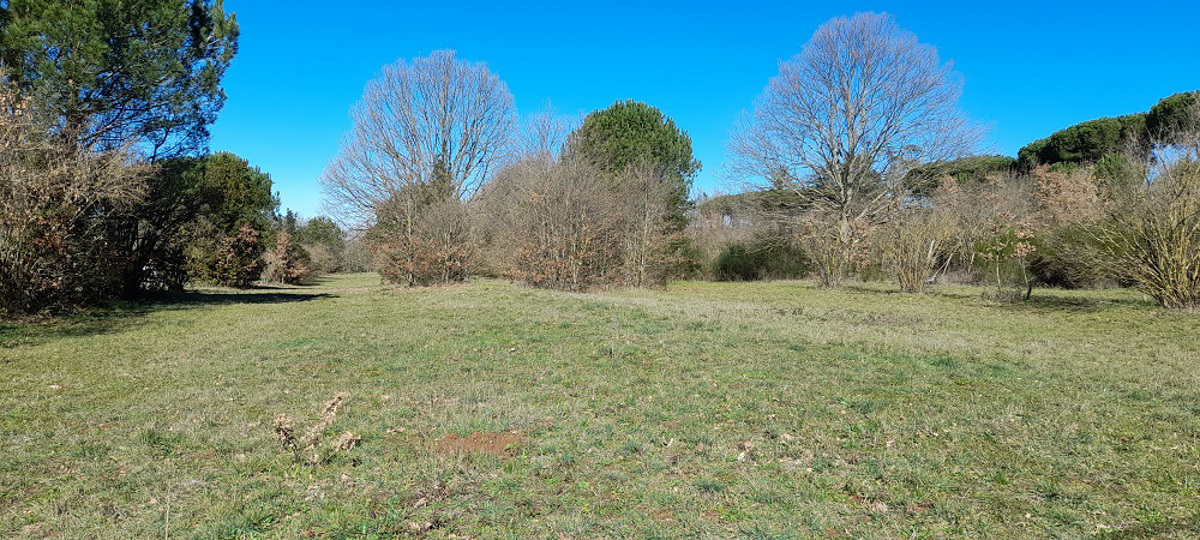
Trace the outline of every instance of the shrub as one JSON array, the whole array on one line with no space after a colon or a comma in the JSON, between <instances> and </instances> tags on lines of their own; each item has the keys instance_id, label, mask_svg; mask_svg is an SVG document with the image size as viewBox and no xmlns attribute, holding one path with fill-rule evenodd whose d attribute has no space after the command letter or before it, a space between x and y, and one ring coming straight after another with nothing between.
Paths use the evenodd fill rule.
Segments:
<instances>
[{"instance_id":1,"label":"shrub","mask_svg":"<svg viewBox=\"0 0 1200 540\"><path fill-rule=\"evenodd\" d=\"M1200 183L1200 141L1174 160L1157 160L1149 165L1148 181L1113 186L1110 190L1107 211L1102 219L1084 225L1082 231L1089 238L1091 261L1111 276L1134 283L1164 307L1190 309L1200 308Z\"/></svg>"},{"instance_id":2,"label":"shrub","mask_svg":"<svg viewBox=\"0 0 1200 540\"><path fill-rule=\"evenodd\" d=\"M1078 227L1070 226L1050 230L1039 239L1038 250L1029 258L1029 270L1038 282L1047 286L1068 289L1089 288L1099 286L1105 281L1105 277L1098 267L1080 252L1080 246L1086 244L1087 240Z\"/></svg>"},{"instance_id":3,"label":"shrub","mask_svg":"<svg viewBox=\"0 0 1200 540\"><path fill-rule=\"evenodd\" d=\"M538 287L577 291L600 287L661 285L682 260L684 236L672 233L672 211L666 191L671 187L668 180L652 174L643 174L635 168L609 173L585 159L558 159L544 155L528 157L504 169L480 196L480 223L491 271Z\"/></svg>"},{"instance_id":4,"label":"shrub","mask_svg":"<svg viewBox=\"0 0 1200 540\"><path fill-rule=\"evenodd\" d=\"M297 243L293 239L291 233L283 229L278 235L275 247L265 254L263 278L269 282L292 284L299 284L313 275L311 260L308 253Z\"/></svg>"},{"instance_id":5,"label":"shrub","mask_svg":"<svg viewBox=\"0 0 1200 540\"><path fill-rule=\"evenodd\" d=\"M923 208L913 208L898 213L892 221L882 228L877 236L881 251L883 269L895 279L903 292L921 293L931 280L951 238L950 223L946 216Z\"/></svg>"},{"instance_id":6,"label":"shrub","mask_svg":"<svg viewBox=\"0 0 1200 540\"><path fill-rule=\"evenodd\" d=\"M212 275L215 282L220 285L238 288L249 288L259 277L263 270L261 233L249 225L242 225L236 235L223 238L219 243L215 253Z\"/></svg>"},{"instance_id":7,"label":"shrub","mask_svg":"<svg viewBox=\"0 0 1200 540\"><path fill-rule=\"evenodd\" d=\"M735 243L726 247L717 259L714 274L715 279L719 281L750 281L764 279L765 258L762 253L756 252L739 243Z\"/></svg>"},{"instance_id":8,"label":"shrub","mask_svg":"<svg viewBox=\"0 0 1200 540\"><path fill-rule=\"evenodd\" d=\"M475 248L472 242L467 210L463 202L451 198L429 201L415 201L401 195L381 206L377 212L378 222L371 232L370 243L378 270L385 281L413 286L425 286L463 281L467 278L475 257Z\"/></svg>"},{"instance_id":9,"label":"shrub","mask_svg":"<svg viewBox=\"0 0 1200 540\"><path fill-rule=\"evenodd\" d=\"M771 232L760 232L746 242L736 241L729 244L722 250L714 265L713 278L719 281L746 281L772 279L789 279L805 277L812 268L803 251L791 237L773 231Z\"/></svg>"},{"instance_id":10,"label":"shrub","mask_svg":"<svg viewBox=\"0 0 1200 540\"><path fill-rule=\"evenodd\" d=\"M145 167L130 164L129 156L121 151L97 152L47 135L46 126L37 121L27 102L19 102L0 86L0 310L21 313L73 308L108 301L121 293L123 272L130 253L119 239L129 214L145 195Z\"/></svg>"}]
</instances>

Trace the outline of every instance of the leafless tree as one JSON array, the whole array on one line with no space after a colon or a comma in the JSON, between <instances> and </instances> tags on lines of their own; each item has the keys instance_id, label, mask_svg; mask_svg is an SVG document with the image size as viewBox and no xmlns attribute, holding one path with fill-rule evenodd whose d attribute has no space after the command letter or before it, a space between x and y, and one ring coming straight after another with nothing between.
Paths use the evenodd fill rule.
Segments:
<instances>
[{"instance_id":1,"label":"leafless tree","mask_svg":"<svg viewBox=\"0 0 1200 540\"><path fill-rule=\"evenodd\" d=\"M915 35L900 28L888 14L861 13L848 18L835 18L820 27L798 56L780 64L780 74L772 79L757 103L753 114L744 120L732 139L733 171L772 188L794 190L810 201L812 210L805 220L816 224L814 233L827 235L831 268L819 273L836 283L863 241L862 235L904 202L903 178L910 169L925 162L958 158L973 148L982 133L960 110L961 81L948 63L943 64L934 47L920 43Z\"/></svg>"},{"instance_id":2,"label":"leafless tree","mask_svg":"<svg viewBox=\"0 0 1200 540\"><path fill-rule=\"evenodd\" d=\"M478 206L476 218L489 270L496 274L520 280L537 287L576 291L617 286L647 287L663 284L671 261L666 217L670 210L665 195L671 186L661 176L634 169L617 173L603 170L587 160L573 157L555 158L543 152L523 158L501 170L472 203Z\"/></svg>"},{"instance_id":3,"label":"leafless tree","mask_svg":"<svg viewBox=\"0 0 1200 540\"><path fill-rule=\"evenodd\" d=\"M540 155L555 156L561 153L567 141L568 135L580 124L579 120L560 115L549 101L543 110L533 114L526 118L523 123L521 137L517 144L518 156L513 157Z\"/></svg>"},{"instance_id":4,"label":"leafless tree","mask_svg":"<svg viewBox=\"0 0 1200 540\"><path fill-rule=\"evenodd\" d=\"M473 63L459 59L454 51L443 50L410 62L402 60L385 67L381 75L367 84L363 97L352 112L353 128L345 138L339 155L332 160L321 179L330 207L348 224L359 226L372 222L378 205L391 201L401 194L415 198L426 198L426 188L435 183L444 183L445 196L463 198L474 192L506 154L516 123L513 98L506 85L482 63Z\"/></svg>"}]
</instances>

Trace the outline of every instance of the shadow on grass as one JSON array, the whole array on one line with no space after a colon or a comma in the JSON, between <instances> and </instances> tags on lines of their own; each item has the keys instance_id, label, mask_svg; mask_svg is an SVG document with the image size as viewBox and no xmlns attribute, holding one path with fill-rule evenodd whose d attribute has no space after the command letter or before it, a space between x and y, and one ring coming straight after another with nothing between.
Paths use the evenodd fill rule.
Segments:
<instances>
[{"instance_id":1,"label":"shadow on grass","mask_svg":"<svg viewBox=\"0 0 1200 540\"><path fill-rule=\"evenodd\" d=\"M996 289L985 289L985 294L945 290L941 290L936 286L931 286L921 293L906 293L894 287L882 288L857 285L846 285L843 289L857 294L868 295L906 295L915 298L926 296L969 301L973 300L985 305L1016 311L1058 312L1090 312L1101 311L1115 307L1134 308L1155 308L1156 304L1147 300L1110 298L1098 299L1076 296L1048 295L1041 291L1071 292L1063 289L1034 289L1030 300L1024 300L1024 291L1011 290L1014 295L1012 299L985 298L986 294Z\"/></svg>"},{"instance_id":2,"label":"shadow on grass","mask_svg":"<svg viewBox=\"0 0 1200 540\"><path fill-rule=\"evenodd\" d=\"M204 307L243 304L260 305L301 302L338 297L327 293L305 293L302 289L257 286L243 291L227 292L191 291L153 294L135 301L122 301L107 307L90 309L75 314L15 320L0 320L0 350L32 345L54 339L88 336L124 332L144 324L146 316L154 312L195 309ZM4 359L0 355L0 363L5 363Z\"/></svg>"},{"instance_id":3,"label":"shadow on grass","mask_svg":"<svg viewBox=\"0 0 1200 540\"><path fill-rule=\"evenodd\" d=\"M1155 303L1134 299L1106 299L1100 300L1080 297L1052 296L1039 295L1036 289L1031 298L1027 300L1022 299L1004 302L994 302L1001 308L1016 311L1051 312L1097 312L1117 308L1152 308L1156 307Z\"/></svg>"}]
</instances>

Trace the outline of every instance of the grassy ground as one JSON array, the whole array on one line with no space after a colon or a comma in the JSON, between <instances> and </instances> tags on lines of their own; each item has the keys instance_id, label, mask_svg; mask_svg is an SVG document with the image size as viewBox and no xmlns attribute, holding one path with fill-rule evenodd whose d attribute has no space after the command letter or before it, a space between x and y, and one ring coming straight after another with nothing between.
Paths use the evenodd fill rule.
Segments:
<instances>
[{"instance_id":1,"label":"grassy ground","mask_svg":"<svg viewBox=\"0 0 1200 540\"><path fill-rule=\"evenodd\" d=\"M988 304L974 288L941 288L934 294L906 297L879 285L828 291L800 282L730 284L678 283L665 290L579 295L530 290L494 280L423 291L381 287L373 275L328 278L316 287L192 294L170 304L132 306L98 315L40 324L0 325L0 537L113 538L621 538L1200 538L1200 316L1156 310L1131 291L1046 292L1030 304ZM272 417L281 412L307 422L337 391L349 394L328 434L352 431L362 444L315 466L298 463L273 440Z\"/></svg>"}]
</instances>

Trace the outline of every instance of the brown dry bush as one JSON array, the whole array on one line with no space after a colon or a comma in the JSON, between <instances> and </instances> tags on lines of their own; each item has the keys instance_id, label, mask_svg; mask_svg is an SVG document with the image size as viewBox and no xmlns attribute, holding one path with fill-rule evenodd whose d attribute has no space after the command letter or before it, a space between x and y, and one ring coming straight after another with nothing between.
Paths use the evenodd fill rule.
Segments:
<instances>
[{"instance_id":1,"label":"brown dry bush","mask_svg":"<svg viewBox=\"0 0 1200 540\"><path fill-rule=\"evenodd\" d=\"M298 434L295 421L286 414L277 414L273 421L273 432L277 441L283 449L291 453L297 463L305 463L311 465L317 465L328 461L335 452L352 450L362 439L348 431L342 433L329 445L321 445L326 430L335 420L343 402L348 395L344 393L338 393L323 405L318 418L309 424L302 434Z\"/></svg>"},{"instance_id":2,"label":"brown dry bush","mask_svg":"<svg viewBox=\"0 0 1200 540\"><path fill-rule=\"evenodd\" d=\"M1116 277L1133 282L1161 305L1168 308L1197 309L1200 305L1200 150L1200 137L1195 145L1175 149L1172 159L1160 159L1146 164L1146 180L1109 186L1104 217L1080 225L1090 241L1086 247L1094 264Z\"/></svg>"},{"instance_id":3,"label":"brown dry bush","mask_svg":"<svg viewBox=\"0 0 1200 540\"><path fill-rule=\"evenodd\" d=\"M989 280L988 274L981 272L981 265L994 274L995 268L983 263L981 255L985 252L984 245L1001 230L1000 224L1016 225L1029 223L1033 214L1031 186L1027 179L1015 176L1002 174L989 176L984 182L961 185L947 176L930 201L932 211L947 223L948 230L940 273L953 272L969 275L971 280Z\"/></svg>"},{"instance_id":4,"label":"brown dry bush","mask_svg":"<svg viewBox=\"0 0 1200 540\"><path fill-rule=\"evenodd\" d=\"M921 293L932 280L940 262L944 260L947 247L953 235L951 222L946 214L936 212L928 208L911 208L898 213L887 225L881 227L877 235L882 262L885 269L897 282L903 292Z\"/></svg>"},{"instance_id":5,"label":"brown dry bush","mask_svg":"<svg viewBox=\"0 0 1200 540\"><path fill-rule=\"evenodd\" d=\"M217 284L237 288L248 288L259 278L263 270L263 261L261 257L263 252L261 232L248 224L243 224L236 235L220 238L215 251L215 262L212 269L212 277Z\"/></svg>"},{"instance_id":6,"label":"brown dry bush","mask_svg":"<svg viewBox=\"0 0 1200 540\"><path fill-rule=\"evenodd\" d=\"M401 194L377 209L378 222L370 233L370 244L379 273L388 282L416 286L423 286L465 281L473 267L476 250L472 237L466 204L454 198L446 197L430 200L422 200Z\"/></svg>"},{"instance_id":7,"label":"brown dry bush","mask_svg":"<svg viewBox=\"0 0 1200 540\"><path fill-rule=\"evenodd\" d=\"M130 213L145 195L147 168L134 162L127 151L98 152L76 146L66 134L50 134L46 124L39 121L31 103L17 100L7 88L0 88L0 310L26 312L75 307L108 300L121 292L124 267L127 258L118 239Z\"/></svg>"},{"instance_id":8,"label":"brown dry bush","mask_svg":"<svg viewBox=\"0 0 1200 540\"><path fill-rule=\"evenodd\" d=\"M544 288L579 291L600 287L635 286L654 286L665 282L672 261L671 240L664 184L654 175L632 171L620 174L607 173L581 160L559 160L546 153L526 157L501 171L478 197L479 223L489 267L492 272Z\"/></svg>"},{"instance_id":9,"label":"brown dry bush","mask_svg":"<svg viewBox=\"0 0 1200 540\"><path fill-rule=\"evenodd\" d=\"M279 233L275 246L264 255L264 263L263 278L268 282L292 284L298 284L303 282L314 275L310 258L307 251L293 240L292 236L288 231L284 230Z\"/></svg>"}]
</instances>

